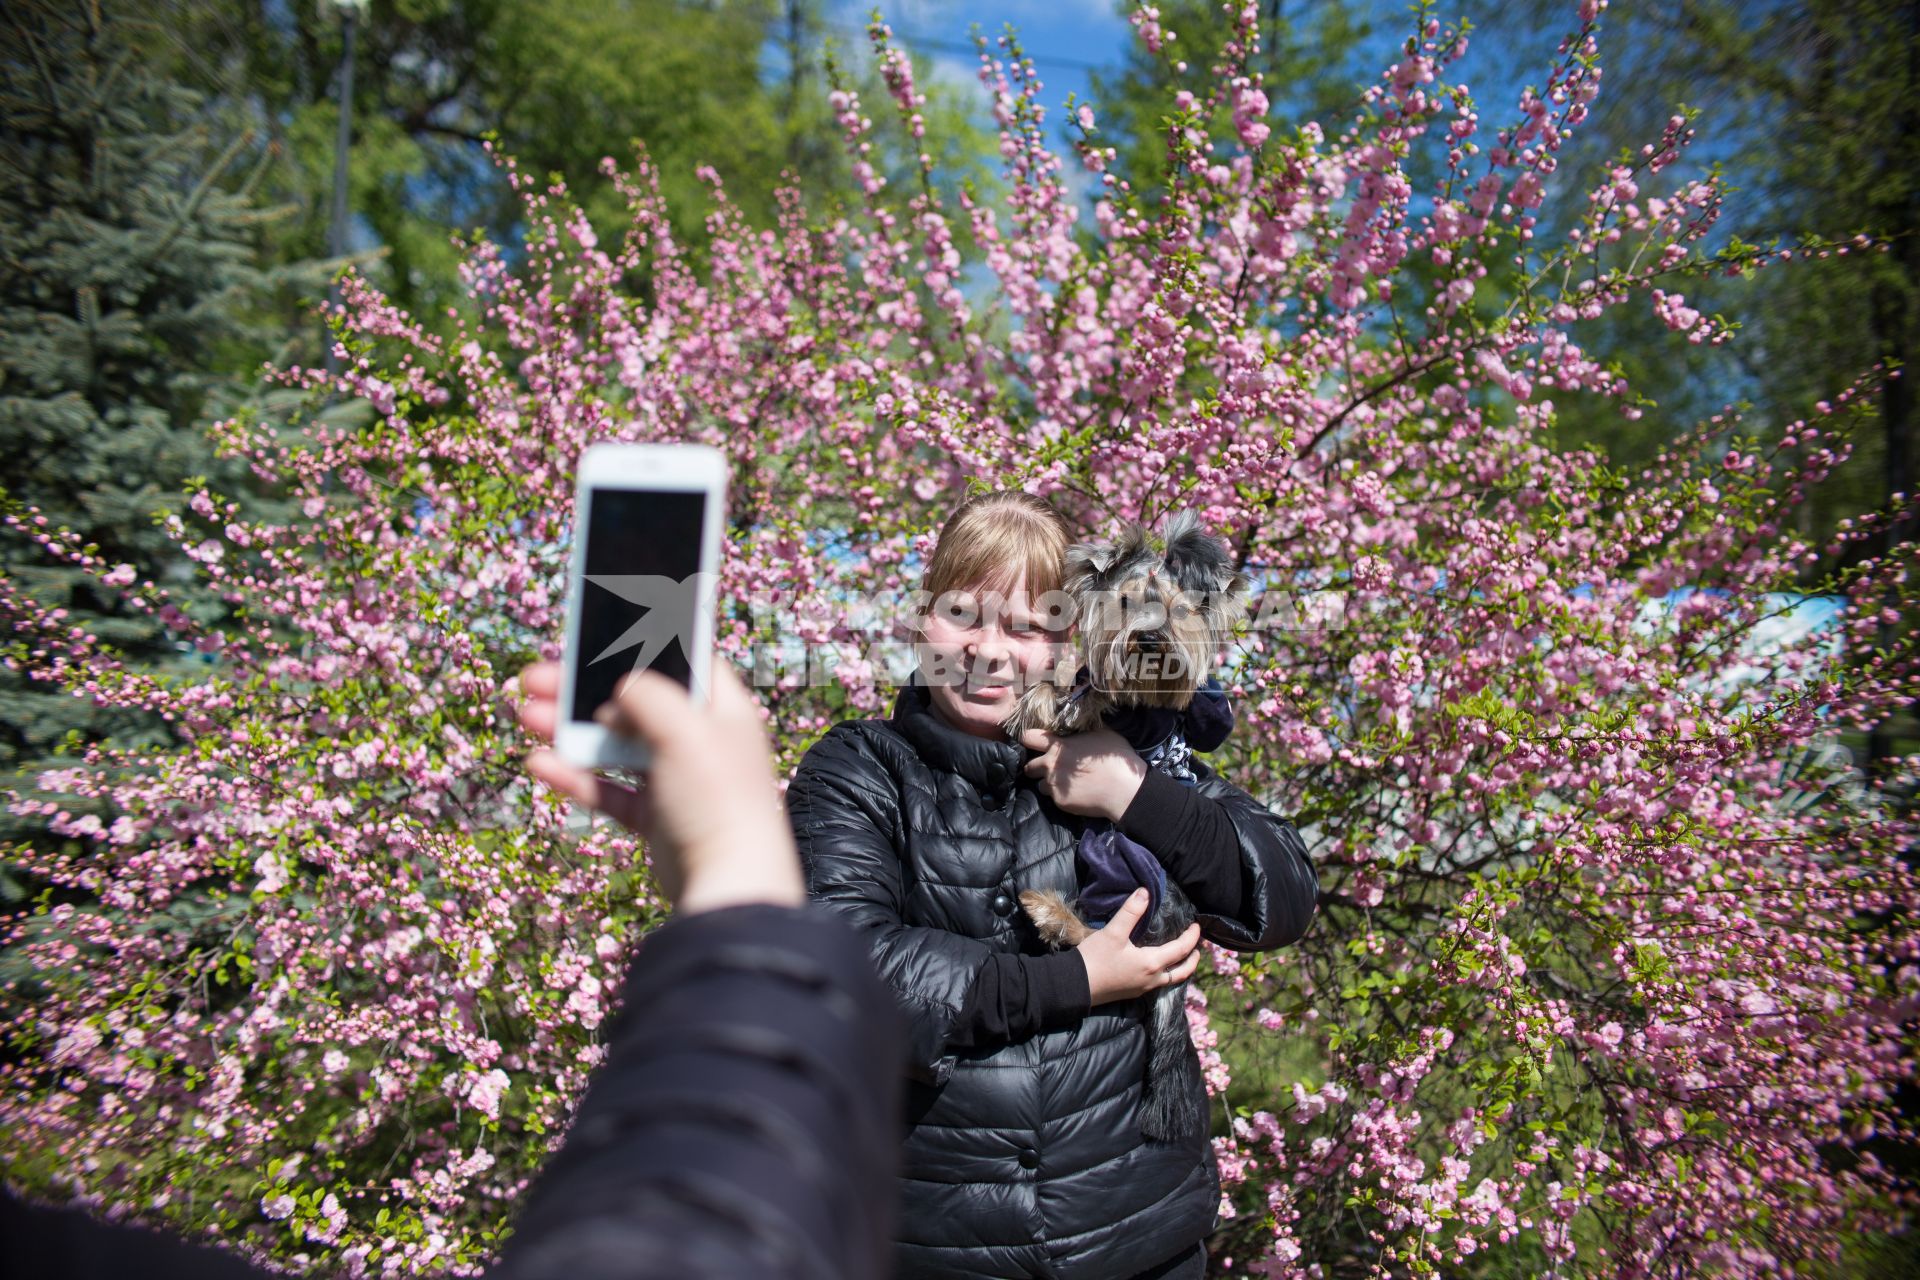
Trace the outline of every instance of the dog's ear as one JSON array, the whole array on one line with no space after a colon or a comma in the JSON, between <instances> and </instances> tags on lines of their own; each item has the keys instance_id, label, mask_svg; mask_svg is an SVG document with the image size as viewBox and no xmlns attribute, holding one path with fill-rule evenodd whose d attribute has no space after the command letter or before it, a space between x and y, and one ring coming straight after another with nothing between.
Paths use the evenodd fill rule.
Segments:
<instances>
[{"instance_id":1,"label":"dog's ear","mask_svg":"<svg viewBox=\"0 0 1920 1280\"><path fill-rule=\"evenodd\" d=\"M1116 553L1114 563L1121 563L1135 560L1145 553L1150 554L1153 546L1153 537L1151 531L1143 525L1128 521L1115 544Z\"/></svg>"},{"instance_id":2,"label":"dog's ear","mask_svg":"<svg viewBox=\"0 0 1920 1280\"><path fill-rule=\"evenodd\" d=\"M1251 582L1243 572L1234 571L1223 588L1209 597L1208 604L1214 611L1213 625L1217 633L1224 639L1238 623L1246 618L1250 611Z\"/></svg>"},{"instance_id":3,"label":"dog's ear","mask_svg":"<svg viewBox=\"0 0 1920 1280\"><path fill-rule=\"evenodd\" d=\"M1111 543L1103 541L1087 541L1071 544L1066 551L1064 558L1064 576L1069 583L1092 578L1106 573L1118 557L1119 549Z\"/></svg>"},{"instance_id":4,"label":"dog's ear","mask_svg":"<svg viewBox=\"0 0 1920 1280\"><path fill-rule=\"evenodd\" d=\"M1228 591L1236 573L1229 550L1224 542L1201 529L1197 513L1188 508L1173 516L1165 526L1165 562L1168 572L1185 592L1197 596L1208 597Z\"/></svg>"},{"instance_id":5,"label":"dog's ear","mask_svg":"<svg viewBox=\"0 0 1920 1280\"><path fill-rule=\"evenodd\" d=\"M1185 508L1169 517L1163 526L1162 536L1170 556L1177 543L1200 532L1200 523L1198 514L1193 508Z\"/></svg>"},{"instance_id":6,"label":"dog's ear","mask_svg":"<svg viewBox=\"0 0 1920 1280\"><path fill-rule=\"evenodd\" d=\"M1201 529L1197 513L1189 509L1176 514L1166 525L1166 568L1187 598L1208 615L1208 622L1217 640L1223 643L1236 625L1248 615L1250 604L1250 579L1234 567L1230 550L1225 542Z\"/></svg>"}]
</instances>

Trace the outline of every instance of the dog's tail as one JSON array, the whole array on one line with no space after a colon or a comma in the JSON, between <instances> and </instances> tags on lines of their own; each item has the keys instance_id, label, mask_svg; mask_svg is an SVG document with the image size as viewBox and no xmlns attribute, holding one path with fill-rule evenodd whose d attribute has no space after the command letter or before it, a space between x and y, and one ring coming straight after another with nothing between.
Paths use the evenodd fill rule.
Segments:
<instances>
[{"instance_id":1,"label":"dog's tail","mask_svg":"<svg viewBox=\"0 0 1920 1280\"><path fill-rule=\"evenodd\" d=\"M1141 1124L1143 1135L1151 1141L1168 1142L1187 1140L1204 1126L1205 1086L1196 1051L1192 1043L1185 1008L1185 982L1155 994Z\"/></svg>"}]
</instances>

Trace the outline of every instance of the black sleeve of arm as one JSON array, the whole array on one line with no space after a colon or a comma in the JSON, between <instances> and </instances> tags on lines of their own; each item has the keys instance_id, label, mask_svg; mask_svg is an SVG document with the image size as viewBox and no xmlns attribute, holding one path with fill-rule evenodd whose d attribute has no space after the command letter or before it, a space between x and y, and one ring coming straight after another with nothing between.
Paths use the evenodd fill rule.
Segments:
<instances>
[{"instance_id":1,"label":"black sleeve of arm","mask_svg":"<svg viewBox=\"0 0 1920 1280\"><path fill-rule=\"evenodd\" d=\"M796 909L761 904L727 908L670 922L644 940L627 979L624 1006L609 1031L610 1057L585 1096L562 1149L537 1181L492 1280L729 1280L749 1275L777 1280L883 1280L892 1270L892 1208L897 1174L903 1031L890 995L874 975L864 945L844 924L814 907ZM0 1275L159 1280L248 1280L269 1275L226 1253L148 1230L93 1220L81 1209L32 1207L0 1193Z\"/></svg>"},{"instance_id":2,"label":"black sleeve of arm","mask_svg":"<svg viewBox=\"0 0 1920 1280\"><path fill-rule=\"evenodd\" d=\"M141 1226L100 1221L81 1209L28 1204L0 1187L0 1276L60 1277L64 1280L114 1280L133 1275L145 1280L265 1280L274 1274L251 1266L235 1255Z\"/></svg>"},{"instance_id":3,"label":"black sleeve of arm","mask_svg":"<svg viewBox=\"0 0 1920 1280\"><path fill-rule=\"evenodd\" d=\"M1166 774L1150 770L1118 824L1122 832L1152 852L1201 913L1246 919L1252 906L1253 878L1242 860L1239 835L1228 813L1219 803Z\"/></svg>"},{"instance_id":4,"label":"black sleeve of arm","mask_svg":"<svg viewBox=\"0 0 1920 1280\"><path fill-rule=\"evenodd\" d=\"M949 1038L949 1046L961 1049L990 1047L1023 1039L1041 1031L1061 1028L1086 1015L1090 1008L1090 988L1084 960L1076 948L1039 956L1011 953L992 954L982 965Z\"/></svg>"},{"instance_id":5,"label":"black sleeve of arm","mask_svg":"<svg viewBox=\"0 0 1920 1280\"><path fill-rule=\"evenodd\" d=\"M1318 881L1302 838L1291 822L1196 761L1197 785L1190 789L1163 775L1161 780L1185 797L1158 788L1153 794L1165 796L1164 806L1142 800L1154 776L1151 772L1123 819L1122 830L1154 852L1195 904L1204 937L1217 944L1238 951L1270 950L1291 944L1305 935L1317 908ZM1193 823L1193 835L1151 829L1162 808L1179 815L1174 821ZM1223 818L1231 832L1232 855L1225 854L1229 839L1217 825ZM1239 865L1231 875L1225 868L1226 856L1234 857ZM1148 824L1127 831L1128 816Z\"/></svg>"},{"instance_id":6,"label":"black sleeve of arm","mask_svg":"<svg viewBox=\"0 0 1920 1280\"><path fill-rule=\"evenodd\" d=\"M865 941L874 966L906 1017L906 1048L900 1066L911 1079L937 1086L949 1079L960 1051L1015 1037L1020 1027L1050 1026L1088 1007L1084 962L1078 957L1018 956L952 930L908 924L907 885L899 834L897 785L852 727L836 726L814 744L800 763L786 793L786 805L811 897L846 921ZM1078 990L1067 990L1078 965Z\"/></svg>"},{"instance_id":7,"label":"black sleeve of arm","mask_svg":"<svg viewBox=\"0 0 1920 1280\"><path fill-rule=\"evenodd\" d=\"M876 977L862 941L819 907L733 906L670 922L642 941L626 985L625 1003L609 1035L609 1059L583 1100L565 1144L537 1182L492 1278L502 1280L642 1280L752 1275L785 1278L881 1280L891 1269L892 1204L898 1156L903 1030L891 997Z\"/></svg>"}]
</instances>

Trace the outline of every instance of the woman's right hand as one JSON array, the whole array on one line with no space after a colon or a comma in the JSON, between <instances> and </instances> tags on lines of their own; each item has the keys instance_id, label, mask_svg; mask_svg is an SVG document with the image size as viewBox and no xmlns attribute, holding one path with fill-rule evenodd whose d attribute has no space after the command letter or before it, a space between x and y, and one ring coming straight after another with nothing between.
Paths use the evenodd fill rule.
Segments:
<instances>
[{"instance_id":1,"label":"woman's right hand","mask_svg":"<svg viewBox=\"0 0 1920 1280\"><path fill-rule=\"evenodd\" d=\"M1198 967L1200 927L1197 921L1172 942L1142 948L1133 944L1130 936L1150 902L1148 891L1140 887L1124 902L1108 925L1088 935L1077 947L1086 966L1092 1006L1144 995L1188 980Z\"/></svg>"}]
</instances>

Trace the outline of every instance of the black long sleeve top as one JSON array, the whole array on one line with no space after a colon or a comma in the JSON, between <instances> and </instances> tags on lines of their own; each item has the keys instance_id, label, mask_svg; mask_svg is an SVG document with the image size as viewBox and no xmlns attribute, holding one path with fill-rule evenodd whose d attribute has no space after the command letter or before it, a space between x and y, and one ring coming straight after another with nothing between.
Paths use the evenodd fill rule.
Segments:
<instances>
[{"instance_id":1,"label":"black long sleeve top","mask_svg":"<svg viewBox=\"0 0 1920 1280\"><path fill-rule=\"evenodd\" d=\"M1226 916L1242 916L1251 912L1254 891L1239 853L1238 835L1224 807L1167 774L1150 770L1117 825L1123 833L1152 851L1200 912ZM1010 1042L1068 1024L1090 1009L1090 990L1085 964L1076 948L1037 956L1001 952L989 958L970 990L957 1027L960 1033L956 1049Z\"/></svg>"},{"instance_id":2,"label":"black long sleeve top","mask_svg":"<svg viewBox=\"0 0 1920 1280\"><path fill-rule=\"evenodd\" d=\"M812 1280L881 1280L890 1270L904 1035L899 1013L855 933L824 910L753 903L674 920L644 939L627 977L623 1008L609 1028L609 1059L585 1095L564 1145L537 1180L492 1277L501 1280L664 1280L747 1275ZM236 1280L266 1276L232 1255L142 1229L100 1223L75 1210L31 1207L0 1196L0 1274L73 1277L139 1275L145 1280Z\"/></svg>"}]
</instances>

